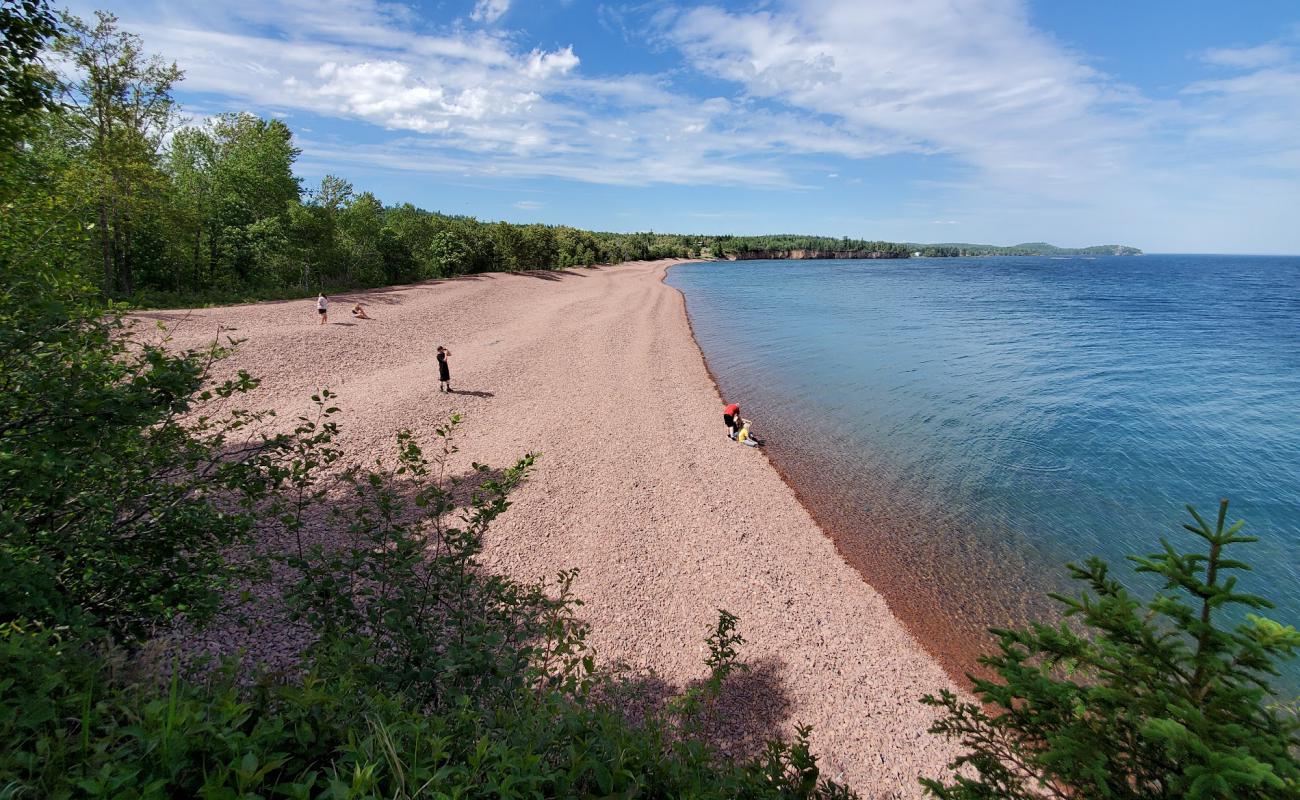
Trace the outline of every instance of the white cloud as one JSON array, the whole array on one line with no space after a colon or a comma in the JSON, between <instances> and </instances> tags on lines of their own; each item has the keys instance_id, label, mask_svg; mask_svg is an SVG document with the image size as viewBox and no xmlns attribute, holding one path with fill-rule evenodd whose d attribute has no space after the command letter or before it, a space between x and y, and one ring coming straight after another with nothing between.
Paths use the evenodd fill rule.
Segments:
<instances>
[{"instance_id":1,"label":"white cloud","mask_svg":"<svg viewBox=\"0 0 1300 800\"><path fill-rule=\"evenodd\" d=\"M1189 85L1176 99L1155 101L1090 66L1081 56L1032 26L1023 0L913 0L907 3L864 3L857 0L776 0L753 11L735 12L711 5L685 7L666 16L664 35L701 73L736 84L741 95L821 122L858 140L874 140L883 151L944 155L960 180L932 188L946 205L966 211L962 222L969 230L1005 230L1020 225L1027 238L1054 237L1064 242L1129 241L1158 247L1212 250L1230 241L1251 243L1237 246L1277 251L1300 249L1300 228L1281 221L1280 209L1300 207L1300 150L1294 134L1300 129L1300 73L1291 50L1275 44L1203 52L1202 62L1246 73Z\"/></svg>"},{"instance_id":2,"label":"white cloud","mask_svg":"<svg viewBox=\"0 0 1300 800\"><path fill-rule=\"evenodd\" d=\"M499 19L509 10L511 0L477 0L475 7L471 15L472 19L490 24L495 22Z\"/></svg>"},{"instance_id":3,"label":"white cloud","mask_svg":"<svg viewBox=\"0 0 1300 800\"><path fill-rule=\"evenodd\" d=\"M1110 81L1031 26L1021 4L1012 0L914 0L908 3L861 3L854 0L814 0L779 4L778 9L735 14L713 6L695 7L671 19L666 34L700 71L739 84L748 94L839 121L858 135L892 143L895 150L951 154L986 171L986 179L1047 191L1054 184L1070 185L1118 172L1124 163L1124 142L1142 129L1136 117L1124 115L1139 106L1132 92Z\"/></svg>"},{"instance_id":4,"label":"white cloud","mask_svg":"<svg viewBox=\"0 0 1300 800\"><path fill-rule=\"evenodd\" d=\"M524 210L534 210L539 209L544 206L541 202L528 200L522 200L514 203L513 207Z\"/></svg>"},{"instance_id":5,"label":"white cloud","mask_svg":"<svg viewBox=\"0 0 1300 800\"><path fill-rule=\"evenodd\" d=\"M185 89L222 96L247 107L308 112L327 117L362 120L396 132L427 137L396 139L381 147L336 153L347 161L395 169L446 170L487 176L550 177L620 185L714 183L769 187L798 185L783 157L815 153L860 158L897 151L906 145L883 132L868 136L836 121L809 119L801 113L760 109L742 98L685 96L670 89L666 78L639 74L592 76L581 74L581 60L572 44L551 49L519 48L516 35L460 28L424 29L401 8L366 0L296 0L275 4L238 0L201 7L159 3L123 13L123 27L142 33L147 47L176 59L186 71ZM305 143L307 157L323 158L322 152Z\"/></svg>"},{"instance_id":6,"label":"white cloud","mask_svg":"<svg viewBox=\"0 0 1300 800\"><path fill-rule=\"evenodd\" d=\"M544 52L536 49L529 54L524 69L528 76L535 79L544 79L569 73L579 64L579 59L574 53L571 45L560 50L552 52Z\"/></svg>"},{"instance_id":7,"label":"white cloud","mask_svg":"<svg viewBox=\"0 0 1300 800\"><path fill-rule=\"evenodd\" d=\"M1215 48L1205 51L1202 55L1202 60L1213 65L1232 68L1251 69L1277 64L1289 60L1290 54L1288 49L1276 44L1267 44L1258 46L1243 48Z\"/></svg>"}]
</instances>

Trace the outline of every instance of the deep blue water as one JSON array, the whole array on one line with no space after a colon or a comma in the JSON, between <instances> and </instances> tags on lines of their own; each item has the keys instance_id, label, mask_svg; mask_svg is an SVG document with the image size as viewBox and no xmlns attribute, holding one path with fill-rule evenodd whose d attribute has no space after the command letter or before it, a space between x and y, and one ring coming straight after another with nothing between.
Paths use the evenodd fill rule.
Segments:
<instances>
[{"instance_id":1,"label":"deep blue water","mask_svg":"<svg viewBox=\"0 0 1300 800\"><path fill-rule=\"evenodd\" d=\"M1262 542L1239 550L1257 569L1242 584L1277 601L1279 621L1300 624L1300 257L1147 255L1142 257L925 259L893 261L764 261L691 264L672 269L668 282L683 290L698 340L725 396L739 401L769 437L773 459L844 522L846 536L857 537L860 562L886 550L916 579L977 576L943 601L982 625L1018 618L1016 593L989 589L1014 573L1023 588L1051 585L1064 562L1096 554L1121 567L1124 555L1154 552L1162 535L1190 547L1185 503L1212 517L1221 496Z\"/></svg>"}]
</instances>

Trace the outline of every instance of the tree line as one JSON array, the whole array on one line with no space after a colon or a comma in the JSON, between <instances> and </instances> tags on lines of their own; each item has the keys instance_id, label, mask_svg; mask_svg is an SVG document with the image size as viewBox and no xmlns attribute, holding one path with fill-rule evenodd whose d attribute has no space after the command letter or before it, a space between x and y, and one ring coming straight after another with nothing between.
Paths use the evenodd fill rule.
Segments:
<instances>
[{"instance_id":1,"label":"tree line","mask_svg":"<svg viewBox=\"0 0 1300 800\"><path fill-rule=\"evenodd\" d=\"M924 257L967 257L990 256L1130 256L1143 254L1140 249L1123 245L1101 245L1077 248L1064 248L1041 242L1035 242L1007 246L961 243L927 244L915 244L907 245L914 253Z\"/></svg>"},{"instance_id":2,"label":"tree line","mask_svg":"<svg viewBox=\"0 0 1300 800\"><path fill-rule=\"evenodd\" d=\"M749 253L769 253L801 250L834 253L847 252L877 254L877 257L906 258L911 254L910 246L904 243L857 239L848 237L830 237L790 234L743 236L716 236L708 238L709 253L717 258Z\"/></svg>"},{"instance_id":3,"label":"tree line","mask_svg":"<svg viewBox=\"0 0 1300 800\"><path fill-rule=\"evenodd\" d=\"M52 48L70 68L67 80L44 77L58 91L62 112L38 115L23 139L33 164L90 233L84 260L106 295L123 299L156 293L197 294L237 290L306 292L324 288L377 286L488 271L562 268L639 259L695 256L702 250L699 237L647 233L603 233L562 226L492 222L427 211L409 204L388 205L340 177L328 174L316 186L304 187L292 170L300 152L286 123L242 113L219 114L200 125L188 125L171 93L185 74L177 64L145 53L138 36L120 29L115 16L99 11L91 22L69 16Z\"/></svg>"}]
</instances>

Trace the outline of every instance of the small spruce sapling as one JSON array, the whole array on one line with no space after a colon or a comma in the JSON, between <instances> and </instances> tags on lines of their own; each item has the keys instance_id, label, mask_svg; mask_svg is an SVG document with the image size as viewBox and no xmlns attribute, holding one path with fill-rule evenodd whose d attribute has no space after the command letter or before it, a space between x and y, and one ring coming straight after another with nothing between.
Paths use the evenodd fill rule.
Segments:
<instances>
[{"instance_id":1,"label":"small spruce sapling","mask_svg":"<svg viewBox=\"0 0 1300 800\"><path fill-rule=\"evenodd\" d=\"M1182 553L1162 539L1163 552L1132 559L1137 571L1163 579L1163 588L1144 604L1110 576L1107 565L1095 557L1069 570L1091 588L1076 597L1052 595L1066 610L1060 625L1034 624L1027 630L995 630L999 651L980 660L997 673L997 680L972 679L980 704L965 702L949 691L921 701L948 712L930 731L961 742L967 753L950 765L955 771L948 780L921 779L929 795L954 800L986 798L1300 798L1300 720L1273 704L1269 680L1300 646L1298 631L1252 612L1273 607L1265 598L1237 591L1235 572L1251 569L1245 562L1224 556L1226 548L1258 540L1241 534L1242 522L1226 525L1226 499L1213 526L1188 506L1194 523L1183 526L1202 541L1202 552ZM1231 628L1221 618L1233 606L1250 610Z\"/></svg>"}]
</instances>

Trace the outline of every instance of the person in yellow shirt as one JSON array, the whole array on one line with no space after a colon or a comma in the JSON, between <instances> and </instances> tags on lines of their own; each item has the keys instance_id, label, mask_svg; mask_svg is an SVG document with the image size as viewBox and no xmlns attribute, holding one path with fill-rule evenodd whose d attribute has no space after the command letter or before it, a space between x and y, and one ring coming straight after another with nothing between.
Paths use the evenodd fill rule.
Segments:
<instances>
[{"instance_id":1,"label":"person in yellow shirt","mask_svg":"<svg viewBox=\"0 0 1300 800\"><path fill-rule=\"evenodd\" d=\"M758 447L763 443L758 439L750 432L751 422L748 420L741 420L741 427L736 436L737 441L749 447Z\"/></svg>"}]
</instances>

